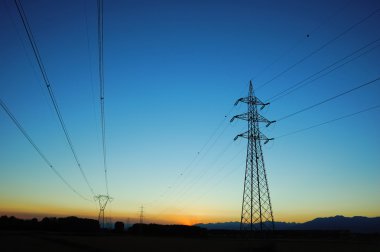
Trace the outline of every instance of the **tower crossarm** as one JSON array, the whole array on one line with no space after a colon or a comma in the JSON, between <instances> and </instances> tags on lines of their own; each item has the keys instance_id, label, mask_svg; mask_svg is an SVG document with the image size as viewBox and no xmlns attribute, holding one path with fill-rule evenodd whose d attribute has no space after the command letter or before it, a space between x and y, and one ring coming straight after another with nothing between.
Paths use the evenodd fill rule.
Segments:
<instances>
[{"instance_id":1,"label":"tower crossarm","mask_svg":"<svg viewBox=\"0 0 380 252\"><path fill-rule=\"evenodd\" d=\"M249 118L249 114L248 113L244 113L242 114L233 116L230 120L230 122L232 122L236 119L246 120L246 122Z\"/></svg>"},{"instance_id":2,"label":"tower crossarm","mask_svg":"<svg viewBox=\"0 0 380 252\"><path fill-rule=\"evenodd\" d=\"M270 141L275 139L274 138L270 138L266 137L263 133L259 132L258 136L253 136L254 141L255 140L263 140L265 145L267 143ZM246 131L246 132L239 134L234 138L234 141L238 139L240 137L248 139L249 137L249 133L250 135L249 131Z\"/></svg>"},{"instance_id":3,"label":"tower crossarm","mask_svg":"<svg viewBox=\"0 0 380 252\"><path fill-rule=\"evenodd\" d=\"M107 195L96 195L95 197L94 195L94 200L98 202L99 204L100 209L103 210L104 210L107 204L108 203L112 201L113 199L113 198Z\"/></svg>"},{"instance_id":4,"label":"tower crossarm","mask_svg":"<svg viewBox=\"0 0 380 252\"><path fill-rule=\"evenodd\" d=\"M274 120L275 121L271 121L259 114L257 114L257 122L261 122L266 123L266 127L269 127L271 124L277 122Z\"/></svg>"},{"instance_id":5,"label":"tower crossarm","mask_svg":"<svg viewBox=\"0 0 380 252\"><path fill-rule=\"evenodd\" d=\"M261 108L259 109L263 109L266 106L270 104L269 102L267 103L262 102L261 100L254 96L247 96L249 97L244 97L237 100L234 105L236 106L239 102L248 103L246 104L255 105L261 105Z\"/></svg>"},{"instance_id":6,"label":"tower crossarm","mask_svg":"<svg viewBox=\"0 0 380 252\"><path fill-rule=\"evenodd\" d=\"M254 121L266 123L266 127L267 127L271 124L277 121L271 121L262 116L263 115L257 114L257 119L255 120ZM250 119L249 117L249 113L244 113L242 114L233 116L230 121L231 122L232 122L236 119L239 119L248 121Z\"/></svg>"}]
</instances>

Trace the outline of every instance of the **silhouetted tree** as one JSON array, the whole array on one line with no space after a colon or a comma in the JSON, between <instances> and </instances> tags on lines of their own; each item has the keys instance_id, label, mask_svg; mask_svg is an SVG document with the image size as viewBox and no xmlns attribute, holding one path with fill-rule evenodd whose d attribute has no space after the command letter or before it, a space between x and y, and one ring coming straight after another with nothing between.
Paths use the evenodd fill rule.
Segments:
<instances>
[{"instance_id":1,"label":"silhouetted tree","mask_svg":"<svg viewBox=\"0 0 380 252\"><path fill-rule=\"evenodd\" d=\"M119 221L115 223L114 228L115 232L121 233L124 232L124 223Z\"/></svg>"}]
</instances>

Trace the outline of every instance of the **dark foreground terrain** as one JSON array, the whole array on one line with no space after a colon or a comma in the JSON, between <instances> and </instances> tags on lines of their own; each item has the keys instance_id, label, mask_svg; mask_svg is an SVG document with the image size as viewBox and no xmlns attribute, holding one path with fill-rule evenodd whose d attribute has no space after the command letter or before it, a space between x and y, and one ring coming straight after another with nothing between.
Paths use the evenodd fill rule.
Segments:
<instances>
[{"instance_id":1,"label":"dark foreground terrain","mask_svg":"<svg viewBox=\"0 0 380 252\"><path fill-rule=\"evenodd\" d=\"M380 241L378 237L325 238L275 238L271 240L251 239L236 237L211 236L194 238L174 237L138 236L127 234L103 233L71 233L39 231L0 231L0 237L1 251L51 251L55 252L66 251L156 251L216 251L220 252L225 251L300 251L343 251L380 252Z\"/></svg>"}]
</instances>

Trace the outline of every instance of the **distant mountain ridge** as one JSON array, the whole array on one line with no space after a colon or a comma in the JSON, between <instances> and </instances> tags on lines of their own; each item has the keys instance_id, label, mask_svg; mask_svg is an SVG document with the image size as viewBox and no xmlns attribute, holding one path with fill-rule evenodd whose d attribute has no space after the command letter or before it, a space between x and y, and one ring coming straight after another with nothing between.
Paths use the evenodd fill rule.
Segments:
<instances>
[{"instance_id":1,"label":"distant mountain ridge","mask_svg":"<svg viewBox=\"0 0 380 252\"><path fill-rule=\"evenodd\" d=\"M350 217L346 217L338 215L333 217L321 217L304 223L284 222L275 222L275 229L280 230L348 230L354 233L380 233L380 217L366 217L360 216ZM200 223L194 225L204 228L211 229L240 230L240 222L225 222L223 223L210 223L206 224Z\"/></svg>"}]
</instances>

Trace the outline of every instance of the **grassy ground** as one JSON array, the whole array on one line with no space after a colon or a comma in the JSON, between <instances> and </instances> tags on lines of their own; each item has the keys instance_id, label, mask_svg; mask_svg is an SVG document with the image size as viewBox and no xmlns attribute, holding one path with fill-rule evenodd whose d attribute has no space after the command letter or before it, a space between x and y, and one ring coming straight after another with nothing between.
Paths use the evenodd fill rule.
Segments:
<instances>
[{"instance_id":1,"label":"grassy ground","mask_svg":"<svg viewBox=\"0 0 380 252\"><path fill-rule=\"evenodd\" d=\"M277 239L269 241L257 240L258 239L250 240L239 238L223 238L219 237L197 238L157 237L146 237L125 235L107 234L99 234L89 235L79 234L20 231L0 231L0 239L1 251L5 252L10 251L50 251L54 252L67 251L143 251L171 251L175 252L186 251L216 251L220 252L225 251L255 251L259 252L268 251L290 252L321 251L327 252L332 251L336 252L339 251L349 252L353 251L370 252L380 252L380 240L328 239Z\"/></svg>"}]
</instances>

